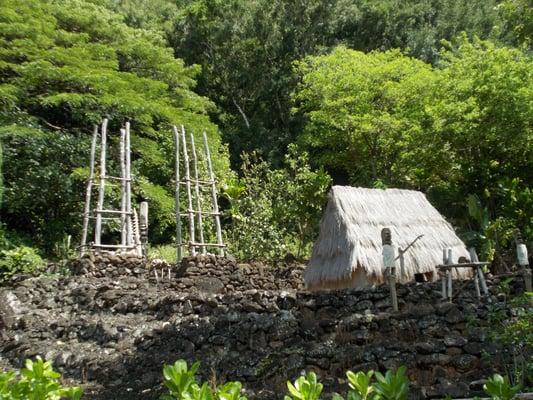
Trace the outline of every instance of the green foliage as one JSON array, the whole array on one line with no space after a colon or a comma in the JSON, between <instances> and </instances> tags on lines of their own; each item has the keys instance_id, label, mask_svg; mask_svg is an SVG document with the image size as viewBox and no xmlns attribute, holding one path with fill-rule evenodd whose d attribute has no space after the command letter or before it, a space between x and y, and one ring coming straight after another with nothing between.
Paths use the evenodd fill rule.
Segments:
<instances>
[{"instance_id":1,"label":"green foliage","mask_svg":"<svg viewBox=\"0 0 533 400\"><path fill-rule=\"evenodd\" d=\"M355 373L351 371L347 371L346 375L348 379L350 389L351 389L348 393L348 400L366 400L372 398L375 388L371 384L371 379L375 372L371 370L366 373L362 371Z\"/></svg>"},{"instance_id":2,"label":"green foliage","mask_svg":"<svg viewBox=\"0 0 533 400\"><path fill-rule=\"evenodd\" d=\"M413 188L427 192L430 199L445 215L461 226L466 238L474 244L483 246L482 256L489 258L495 255L500 261L511 242L513 228L517 227L525 233L526 241L532 241L533 193L527 184L532 178L533 149L531 145L533 113L529 100L533 94L532 59L520 50L503 47L477 39L470 41L463 37L441 52L439 66L435 68L395 51L363 53L339 47L328 55L309 57L295 65L302 80L293 95L296 102L295 111L308 120L299 142L316 164L324 166L338 180L361 186Z\"/></svg>"},{"instance_id":3,"label":"green foliage","mask_svg":"<svg viewBox=\"0 0 533 400\"><path fill-rule=\"evenodd\" d=\"M533 297L533 293L525 293L524 295L515 298L508 304L511 306L509 311L506 305L494 305L488 314L491 339L504 347L507 357L506 362L507 368L506 375L515 385L529 386L533 386L533 309L532 305Z\"/></svg>"},{"instance_id":4,"label":"green foliage","mask_svg":"<svg viewBox=\"0 0 533 400\"><path fill-rule=\"evenodd\" d=\"M83 208L84 181L72 173L74 168L87 162L85 154L88 150L88 141L84 136L55 132L44 132L31 128L24 128L14 125L0 127L0 136L4 142L5 190L2 212L3 220L6 225L31 235L37 244L46 243L45 250L49 252L53 251L53 245L64 238L66 231L77 235L81 229L81 213Z\"/></svg>"},{"instance_id":5,"label":"green foliage","mask_svg":"<svg viewBox=\"0 0 533 400\"><path fill-rule=\"evenodd\" d=\"M323 389L323 385L317 381L316 373L312 372L308 372L305 376L301 376L295 380L293 385L289 380L287 383L287 387L290 394L285 396L285 400L318 400Z\"/></svg>"},{"instance_id":6,"label":"green foliage","mask_svg":"<svg viewBox=\"0 0 533 400\"><path fill-rule=\"evenodd\" d=\"M33 274L43 269L45 265L43 260L36 251L35 249L25 246L22 246L9 249L0 250L0 282L9 278L16 274L22 273L23 274Z\"/></svg>"},{"instance_id":7,"label":"green foliage","mask_svg":"<svg viewBox=\"0 0 533 400\"><path fill-rule=\"evenodd\" d=\"M76 400L80 399L83 393L82 389L78 387L66 387L62 386L59 380L61 375L53 370L51 363L49 361L45 362L39 357L34 361L27 359L24 367L20 372L20 378L13 372L8 372L0 373L0 398L7 400L49 400L72 399Z\"/></svg>"},{"instance_id":8,"label":"green foliage","mask_svg":"<svg viewBox=\"0 0 533 400\"><path fill-rule=\"evenodd\" d=\"M509 382L508 377L503 377L499 374L495 374L489 378L487 382L484 386L484 389L487 394L491 396L491 399L498 400L511 400L515 398L516 394L518 394L520 390L520 385L512 386Z\"/></svg>"},{"instance_id":9,"label":"green foliage","mask_svg":"<svg viewBox=\"0 0 533 400\"><path fill-rule=\"evenodd\" d=\"M30 235L50 253L54 244L67 234L79 235L84 187L92 126L106 116L110 119L110 159L117 156L117 131L126 120L132 121L133 175L146 183L142 189L134 185L134 193L141 199L147 186L157 187L148 194L155 198L154 203L163 205L172 198L173 160L174 147L170 130L171 124L182 124L196 134L207 131L218 176L223 180L228 166L227 155L222 147L217 129L209 120L207 113L214 107L211 102L193 92L198 68L185 66L165 44L160 34L150 30L130 28L123 21L123 17L102 6L101 1L71 0L39 0L31 3L7 0L0 5L0 90L3 99L0 105L0 137L3 143L5 196L1 211L6 224ZM155 241L171 235L175 229L168 224L166 209L162 206L150 214ZM116 172L118 165L110 162L110 173Z\"/></svg>"},{"instance_id":10,"label":"green foliage","mask_svg":"<svg viewBox=\"0 0 533 400\"><path fill-rule=\"evenodd\" d=\"M256 160L252 156L244 155L242 168L243 178L224 189L231 205L230 212L232 220L232 225L229 232L231 251L242 259L277 259L292 251L298 256L302 255L313 238L320 215L321 209L325 202L326 191L330 184L330 177L321 170L315 171L310 170L308 157L305 152L299 152L295 146L290 146L285 159L285 169L272 169L267 162Z\"/></svg>"},{"instance_id":11,"label":"green foliage","mask_svg":"<svg viewBox=\"0 0 533 400\"><path fill-rule=\"evenodd\" d=\"M512 43L525 46L531 49L533 37L533 8L530 0L505 0L498 4L497 8L504 22L504 30L506 39Z\"/></svg>"},{"instance_id":12,"label":"green foliage","mask_svg":"<svg viewBox=\"0 0 533 400\"><path fill-rule=\"evenodd\" d=\"M124 21L128 26L156 31L161 31L165 34L169 34L172 30L175 18L177 17L179 9L176 1L165 0L92 0L94 3L106 5L111 9L124 16Z\"/></svg>"},{"instance_id":13,"label":"green foliage","mask_svg":"<svg viewBox=\"0 0 533 400\"><path fill-rule=\"evenodd\" d=\"M189 369L185 360L178 360L172 365L165 365L163 369L164 383L170 393L159 397L163 400L244 400L247 398L241 395L242 385L238 382L228 382L217 387L211 388L206 382L200 386L196 380L195 375L199 367L199 362L194 363Z\"/></svg>"},{"instance_id":14,"label":"green foliage","mask_svg":"<svg viewBox=\"0 0 533 400\"><path fill-rule=\"evenodd\" d=\"M175 244L170 244L166 245L162 245L150 246L148 249L148 259L161 259L169 263L176 263L177 253Z\"/></svg>"},{"instance_id":15,"label":"green foliage","mask_svg":"<svg viewBox=\"0 0 533 400\"><path fill-rule=\"evenodd\" d=\"M395 371L388 370L384 375L376 371L376 382L374 386L377 394L379 395L380 399L387 400L407 400L409 381L406 375L406 367L402 366Z\"/></svg>"},{"instance_id":16,"label":"green foliage","mask_svg":"<svg viewBox=\"0 0 533 400\"><path fill-rule=\"evenodd\" d=\"M424 106L433 89L432 83L434 79L431 67L420 61L404 56L398 51L364 53L340 47L327 55L307 58L295 66L302 79L294 97L298 105L296 109L306 117L308 122L300 141L310 152L313 159L330 169L340 171L348 176L351 183L372 186L378 179L385 184L409 183L409 166L405 164L404 157L416 150L416 144L413 139L423 130L424 116Z\"/></svg>"},{"instance_id":17,"label":"green foliage","mask_svg":"<svg viewBox=\"0 0 533 400\"><path fill-rule=\"evenodd\" d=\"M284 147L295 138L302 128L302 121L298 115L291 115L290 95L298 81L291 67L293 62L310 55L321 54L339 43L363 52L399 48L413 56L432 63L438 60L441 39L452 40L459 32L466 31L471 38L477 35L483 38L498 37L499 33L493 29L500 24L500 14L495 8L497 0L474 0L467 2L460 0L360 0L356 2L347 0L306 0L295 2L280 0L195 0L182 3L173 34L168 37L179 55L189 63L202 65L202 71L199 80L199 90L215 102L218 109L218 119L232 152L232 160L236 165L241 152L259 151L263 157L280 162Z\"/></svg>"},{"instance_id":18,"label":"green foliage","mask_svg":"<svg viewBox=\"0 0 533 400\"><path fill-rule=\"evenodd\" d=\"M195 375L200 365L198 362L194 363L189 369L185 360L178 360L172 365L165 365L163 369L164 381L165 386L167 387L171 395L178 399L181 399L185 393L189 392L191 387L196 384Z\"/></svg>"}]
</instances>

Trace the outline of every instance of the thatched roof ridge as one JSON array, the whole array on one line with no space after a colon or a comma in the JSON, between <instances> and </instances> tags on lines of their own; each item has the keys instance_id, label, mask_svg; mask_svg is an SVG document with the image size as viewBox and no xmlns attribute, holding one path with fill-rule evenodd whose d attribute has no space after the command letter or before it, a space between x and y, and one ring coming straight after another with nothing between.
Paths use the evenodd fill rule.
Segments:
<instances>
[{"instance_id":1,"label":"thatched roof ridge","mask_svg":"<svg viewBox=\"0 0 533 400\"><path fill-rule=\"evenodd\" d=\"M452 248L454 262L461 256L469 257L468 251L451 226L428 201L423 193L417 191L396 189L375 189L334 186L329 193L327 206L321 221L319 237L315 243L310 261L304 275L308 287L335 287L334 283L354 278L354 273L358 272L357 280L367 282L358 282L357 286L365 286L369 284L382 282L382 260L381 229L387 227L391 228L393 244L404 248L418 236L424 234L405 255L406 280L413 279L415 273L434 272L436 265L442 263L442 249L448 247ZM334 285L323 285L327 281Z\"/></svg>"}]
</instances>

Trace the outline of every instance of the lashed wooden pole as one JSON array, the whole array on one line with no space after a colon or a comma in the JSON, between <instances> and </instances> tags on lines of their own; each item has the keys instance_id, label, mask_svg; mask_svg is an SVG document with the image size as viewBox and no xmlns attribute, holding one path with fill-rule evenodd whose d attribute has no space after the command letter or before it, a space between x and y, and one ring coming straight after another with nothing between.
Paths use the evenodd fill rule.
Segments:
<instances>
[{"instance_id":1,"label":"lashed wooden pole","mask_svg":"<svg viewBox=\"0 0 533 400\"><path fill-rule=\"evenodd\" d=\"M202 254L206 254L206 250L204 237L203 226L203 222L201 202L201 196L199 183L198 164L196 149L195 144L194 137L192 133L190 133L191 147L192 156L193 160L193 170L195 182L195 191L197 211L198 224L198 228L200 239L200 250Z\"/></svg>"},{"instance_id":2,"label":"lashed wooden pole","mask_svg":"<svg viewBox=\"0 0 533 400\"><path fill-rule=\"evenodd\" d=\"M126 185L126 178L127 180L126 169L125 147L126 129L120 129L120 150L121 184L121 213L120 217L121 229L121 245L125 246L127 243L127 234L128 230L126 222L126 210L127 206Z\"/></svg>"},{"instance_id":3,"label":"lashed wooden pole","mask_svg":"<svg viewBox=\"0 0 533 400\"><path fill-rule=\"evenodd\" d=\"M189 252L192 257L196 254L196 248L194 245L195 241L194 208L193 210L192 199L190 181L189 160L186 141L185 130L184 126L182 124L181 129L181 133L183 149L184 158L185 176L185 181L187 193L187 205L188 207L187 211L189 223Z\"/></svg>"},{"instance_id":4,"label":"lashed wooden pole","mask_svg":"<svg viewBox=\"0 0 533 400\"><path fill-rule=\"evenodd\" d=\"M92 184L93 186L95 160L96 148L98 133L98 125L95 124L93 128L93 133L90 152L90 161L89 174L86 187L86 192L84 214L81 243L80 250L80 256L83 256L86 252L87 239L89 222L91 210L90 208L91 204Z\"/></svg>"},{"instance_id":5,"label":"lashed wooden pole","mask_svg":"<svg viewBox=\"0 0 533 400\"><path fill-rule=\"evenodd\" d=\"M130 130L130 123L126 121L125 128L125 161L126 183L125 187L126 191L125 195L126 199L126 242L126 246L132 246L133 244L132 214L131 197L131 153Z\"/></svg>"},{"instance_id":6,"label":"lashed wooden pole","mask_svg":"<svg viewBox=\"0 0 533 400\"><path fill-rule=\"evenodd\" d=\"M474 267L474 278L473 276L476 295L479 298L477 299L481 298L481 295L479 281L479 267L475 266L477 267ZM474 247L470 247L469 250L470 258L471 262L478 262L478 257L476 251Z\"/></svg>"},{"instance_id":7,"label":"lashed wooden pole","mask_svg":"<svg viewBox=\"0 0 533 400\"><path fill-rule=\"evenodd\" d=\"M216 184L212 166L212 163L207 139L207 135L205 131L203 133L204 148L208 167L209 179L211 185L211 189L213 205L213 213L216 231L218 250L220 256L224 256L224 248L220 220L220 216L217 197Z\"/></svg>"},{"instance_id":8,"label":"lashed wooden pole","mask_svg":"<svg viewBox=\"0 0 533 400\"><path fill-rule=\"evenodd\" d=\"M98 199L96 211L95 236L95 245L100 247L101 243L102 223L102 213L104 201L105 188L106 170L106 157L107 135L107 126L108 122L107 118L102 121L101 136L100 170L99 182L98 195Z\"/></svg>"},{"instance_id":9,"label":"lashed wooden pole","mask_svg":"<svg viewBox=\"0 0 533 400\"><path fill-rule=\"evenodd\" d=\"M176 235L177 257L177 263L181 262L182 254L182 236L181 227L180 204L180 144L179 133L177 127L173 126L176 153L175 154L175 202L176 224Z\"/></svg>"}]
</instances>

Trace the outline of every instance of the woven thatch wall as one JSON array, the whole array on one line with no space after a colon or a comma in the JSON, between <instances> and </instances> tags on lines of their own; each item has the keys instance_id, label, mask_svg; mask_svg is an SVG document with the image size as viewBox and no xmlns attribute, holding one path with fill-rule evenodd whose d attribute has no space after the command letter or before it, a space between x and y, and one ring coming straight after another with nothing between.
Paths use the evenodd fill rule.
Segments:
<instances>
[{"instance_id":1,"label":"woven thatch wall","mask_svg":"<svg viewBox=\"0 0 533 400\"><path fill-rule=\"evenodd\" d=\"M334 186L330 192L327 206L321 222L318 240L314 244L312 256L304 275L307 286L311 289L327 288L364 287L383 282L381 231L384 227L390 227L394 246L404 248L418 236L424 234L405 255L405 275L401 281L413 281L415 273L425 273L436 279L435 266L442 263L442 252L444 248L452 248L454 263L462 256L469 258L468 251L451 226L428 201L423 193L409 190L391 189L374 189ZM456 278L468 277L469 272L465 269Z\"/></svg>"}]
</instances>

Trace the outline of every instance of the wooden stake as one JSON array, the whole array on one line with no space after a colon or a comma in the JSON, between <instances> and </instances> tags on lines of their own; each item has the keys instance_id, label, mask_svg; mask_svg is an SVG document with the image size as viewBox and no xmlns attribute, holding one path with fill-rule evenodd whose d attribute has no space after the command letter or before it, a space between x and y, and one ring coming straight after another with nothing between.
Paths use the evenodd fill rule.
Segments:
<instances>
[{"instance_id":1,"label":"wooden stake","mask_svg":"<svg viewBox=\"0 0 533 400\"><path fill-rule=\"evenodd\" d=\"M124 213L120 215L121 229L121 244L126 246L127 242L127 233L126 214L125 216L127 199L126 194L126 166L125 149L125 145L126 129L120 129L120 156L121 178L120 182L121 186L121 211Z\"/></svg>"},{"instance_id":2,"label":"wooden stake","mask_svg":"<svg viewBox=\"0 0 533 400\"><path fill-rule=\"evenodd\" d=\"M198 170L198 164L196 151L194 137L192 133L190 133L191 147L192 156L193 160L193 170L195 182L195 190L196 202L197 210L201 212L196 213L198 220L198 227L200 238L200 243L203 243L200 247L201 253L205 255L206 253L206 248L204 244L205 240L204 239L203 224L201 202L201 198L200 189L198 181L199 177Z\"/></svg>"},{"instance_id":3,"label":"wooden stake","mask_svg":"<svg viewBox=\"0 0 533 400\"><path fill-rule=\"evenodd\" d=\"M481 267L477 267L477 274L483 294L488 296L489 295L488 286L487 286L485 278L484 273ZM471 252L471 257L473 262L479 262L478 256L474 248L472 254ZM490 297L488 297L488 301L491 302Z\"/></svg>"},{"instance_id":4,"label":"wooden stake","mask_svg":"<svg viewBox=\"0 0 533 400\"><path fill-rule=\"evenodd\" d=\"M451 268L447 271L448 289L448 298L451 303L452 301L453 294L452 287L452 281L453 283L452 276L452 270ZM452 258L452 249L448 247L447 252L447 264L451 264L453 263Z\"/></svg>"},{"instance_id":5,"label":"wooden stake","mask_svg":"<svg viewBox=\"0 0 533 400\"><path fill-rule=\"evenodd\" d=\"M406 278L405 273L405 263L404 252L399 246L398 249L400 265L400 282L403 281L404 278Z\"/></svg>"},{"instance_id":6,"label":"wooden stake","mask_svg":"<svg viewBox=\"0 0 533 400\"><path fill-rule=\"evenodd\" d=\"M216 186L212 165L209 147L208 144L206 131L203 132L204 149L206 154L206 158L208 166L209 179L211 182L211 189L213 205L214 218L216 230L217 242L219 246L218 252L220 256L224 256L224 246L223 242L218 204Z\"/></svg>"},{"instance_id":7,"label":"wooden stake","mask_svg":"<svg viewBox=\"0 0 533 400\"><path fill-rule=\"evenodd\" d=\"M474 278L473 276L474 281L475 289L478 299L481 298L481 295L479 283L479 270L478 272L479 267L475 267L473 273L474 271ZM471 262L478 262L478 257L475 248L471 247L469 250Z\"/></svg>"},{"instance_id":8,"label":"wooden stake","mask_svg":"<svg viewBox=\"0 0 533 400\"><path fill-rule=\"evenodd\" d=\"M441 278L442 299L445 300L447 299L447 281L446 283L448 271L446 270L445 269L444 273ZM447 255L447 249L443 249L443 265L446 265L448 260Z\"/></svg>"},{"instance_id":9,"label":"wooden stake","mask_svg":"<svg viewBox=\"0 0 533 400\"><path fill-rule=\"evenodd\" d=\"M176 236L177 258L177 263L181 262L182 256L182 236L181 227L180 204L180 144L179 133L177 127L173 126L175 145L176 150L175 157L175 202L176 224Z\"/></svg>"},{"instance_id":10,"label":"wooden stake","mask_svg":"<svg viewBox=\"0 0 533 400\"><path fill-rule=\"evenodd\" d=\"M189 160L186 141L185 130L182 124L181 129L182 145L183 145L185 176L187 193L188 207L189 233L189 252L192 257L196 254L196 249L193 244L195 241L194 213L192 202L192 199L190 183L189 164Z\"/></svg>"},{"instance_id":11,"label":"wooden stake","mask_svg":"<svg viewBox=\"0 0 533 400\"><path fill-rule=\"evenodd\" d=\"M391 232L389 228L383 228L381 232L382 242L382 253L385 270L385 274L388 278L390 290L391 300L393 311L398 311L398 305L396 289L395 262L394 248L392 244Z\"/></svg>"},{"instance_id":12,"label":"wooden stake","mask_svg":"<svg viewBox=\"0 0 533 400\"><path fill-rule=\"evenodd\" d=\"M80 251L80 256L83 256L86 252L86 248L89 222L91 205L91 200L92 188L94 176L94 171L95 159L96 147L98 135L98 125L95 124L93 128L93 133L90 152L90 159L89 176L87 182L86 189L86 193L84 214L82 234L81 244Z\"/></svg>"},{"instance_id":13,"label":"wooden stake","mask_svg":"<svg viewBox=\"0 0 533 400\"><path fill-rule=\"evenodd\" d=\"M102 222L102 218L101 211L103 208L105 189L106 167L106 156L107 134L107 126L108 122L107 118L102 121L101 136L101 142L100 165L100 172L98 194L98 198L96 214L95 233L95 245L101 245Z\"/></svg>"},{"instance_id":14,"label":"wooden stake","mask_svg":"<svg viewBox=\"0 0 533 400\"><path fill-rule=\"evenodd\" d=\"M132 211L131 200L131 153L130 130L130 123L126 121L125 128L126 133L125 138L125 161L126 183L126 210L128 214L126 214L126 242L129 246L133 245L132 219L131 215Z\"/></svg>"}]
</instances>

